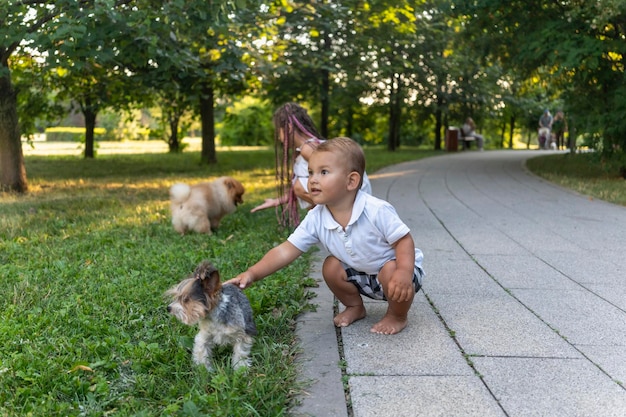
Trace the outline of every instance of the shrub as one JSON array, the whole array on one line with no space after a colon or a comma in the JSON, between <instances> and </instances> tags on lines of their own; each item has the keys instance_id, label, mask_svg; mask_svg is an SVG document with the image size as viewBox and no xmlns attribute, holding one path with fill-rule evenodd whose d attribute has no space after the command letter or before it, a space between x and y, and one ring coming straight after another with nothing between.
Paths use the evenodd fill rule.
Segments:
<instances>
[{"instance_id":1,"label":"shrub","mask_svg":"<svg viewBox=\"0 0 626 417\"><path fill-rule=\"evenodd\" d=\"M273 135L272 112L269 106L256 100L246 99L227 109L219 136L221 146L257 146L273 144Z\"/></svg>"},{"instance_id":2,"label":"shrub","mask_svg":"<svg viewBox=\"0 0 626 417\"><path fill-rule=\"evenodd\" d=\"M84 142L85 136L85 128L79 127L52 127L45 130L47 141L55 142L59 141L74 142ZM94 134L95 140L106 140L106 129L102 128L94 128Z\"/></svg>"}]
</instances>

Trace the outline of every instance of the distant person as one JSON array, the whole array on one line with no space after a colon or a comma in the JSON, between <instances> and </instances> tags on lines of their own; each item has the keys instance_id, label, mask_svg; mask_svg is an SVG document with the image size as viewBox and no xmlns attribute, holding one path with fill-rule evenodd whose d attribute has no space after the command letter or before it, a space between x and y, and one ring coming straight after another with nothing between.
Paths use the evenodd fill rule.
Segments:
<instances>
[{"instance_id":1,"label":"distant person","mask_svg":"<svg viewBox=\"0 0 626 417\"><path fill-rule=\"evenodd\" d=\"M542 115L539 120L539 128L544 127L550 129L552 128L553 118L553 117L550 112L549 109L545 109Z\"/></svg>"},{"instance_id":2,"label":"distant person","mask_svg":"<svg viewBox=\"0 0 626 417\"><path fill-rule=\"evenodd\" d=\"M550 145L552 141L551 134L553 118L549 110L545 109L542 115L539 120L539 128L538 132L539 140L539 145L540 149L549 149Z\"/></svg>"},{"instance_id":3,"label":"distant person","mask_svg":"<svg viewBox=\"0 0 626 417\"><path fill-rule=\"evenodd\" d=\"M321 136L306 109L296 103L289 102L278 108L273 115L276 155L276 176L279 182L279 197L267 199L263 203L253 208L250 212L286 205L285 209L279 213L281 224L295 226L300 222L298 208L311 209L314 205L307 190L308 168L308 159L311 154L325 139ZM363 183L363 190L371 195L371 185L365 173Z\"/></svg>"},{"instance_id":4,"label":"distant person","mask_svg":"<svg viewBox=\"0 0 626 417\"><path fill-rule=\"evenodd\" d=\"M310 155L308 187L314 206L286 241L267 252L262 259L245 271L227 282L243 289L288 265L318 243L330 253L323 263L322 274L330 290L346 308L334 317L334 326L345 327L367 315L362 296L389 302L386 315L369 330L374 333L389 335L402 331L407 326L408 314L416 292L421 288L423 273L422 266L423 254L415 245L409 229L400 218L392 205L361 190L362 180L365 169L365 158L361 147L350 138L335 138L320 144Z\"/></svg>"},{"instance_id":5,"label":"distant person","mask_svg":"<svg viewBox=\"0 0 626 417\"><path fill-rule=\"evenodd\" d=\"M476 126L472 118L468 117L462 127L462 133L464 137L471 137L475 138L477 145L478 150L483 151L484 141L484 137L476 132Z\"/></svg>"},{"instance_id":6,"label":"distant person","mask_svg":"<svg viewBox=\"0 0 626 417\"><path fill-rule=\"evenodd\" d=\"M565 134L568 130L567 122L564 115L563 111L558 110L555 115L552 122L552 131L554 135L556 143L557 149L566 149L569 147L565 141Z\"/></svg>"}]
</instances>

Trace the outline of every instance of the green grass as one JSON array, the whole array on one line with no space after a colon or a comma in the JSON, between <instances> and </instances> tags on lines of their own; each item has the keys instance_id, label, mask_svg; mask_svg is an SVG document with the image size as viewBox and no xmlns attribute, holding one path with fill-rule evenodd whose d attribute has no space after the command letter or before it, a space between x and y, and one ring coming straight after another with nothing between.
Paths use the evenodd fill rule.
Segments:
<instances>
[{"instance_id":1,"label":"green grass","mask_svg":"<svg viewBox=\"0 0 626 417\"><path fill-rule=\"evenodd\" d=\"M273 209L251 214L250 209L275 193L273 150L219 151L217 166L200 166L198 153L164 154L100 155L93 160L67 156L25 156L31 192L24 196L0 194L0 391L0 416L198 416L286 416L297 394L306 388L298 385L297 346L294 331L296 317L312 305L307 287L310 253L246 291L252 305L259 333L252 351L253 366L246 372L234 372L228 367L229 350L218 350L215 373L191 365L190 350L197 329L184 326L166 313L163 292L188 275L202 259L209 259L219 268L223 281L241 272L286 237L286 231L278 229ZM212 236L193 234L181 237L171 228L167 188L177 181L198 182L222 175L236 176L246 187L245 204L235 213L224 218L220 230ZM366 149L369 173L386 165L427 156L433 153L407 149L392 154L379 148Z\"/></svg>"},{"instance_id":2,"label":"green grass","mask_svg":"<svg viewBox=\"0 0 626 417\"><path fill-rule=\"evenodd\" d=\"M616 204L626 206L626 181L618 173L618 167L603 162L597 154L596 153L562 154L537 157L527 160L527 166L530 171L550 181L584 195Z\"/></svg>"}]
</instances>

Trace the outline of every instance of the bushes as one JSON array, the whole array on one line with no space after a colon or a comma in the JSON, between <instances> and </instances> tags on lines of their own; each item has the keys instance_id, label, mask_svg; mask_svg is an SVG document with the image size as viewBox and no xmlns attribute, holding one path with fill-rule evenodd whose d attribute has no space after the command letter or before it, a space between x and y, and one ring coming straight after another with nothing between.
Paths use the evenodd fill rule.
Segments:
<instances>
[{"instance_id":1,"label":"bushes","mask_svg":"<svg viewBox=\"0 0 626 417\"><path fill-rule=\"evenodd\" d=\"M45 129L46 141L55 141L78 142L84 142L85 138L85 128L79 127L54 127ZM107 133L106 129L102 128L95 128L94 132L95 140L112 140Z\"/></svg>"},{"instance_id":2,"label":"bushes","mask_svg":"<svg viewBox=\"0 0 626 417\"><path fill-rule=\"evenodd\" d=\"M273 144L274 138L274 130L272 122L272 110L269 106L252 99L245 99L231 107L227 109L219 134L219 140L221 145L226 146L250 146L269 145Z\"/></svg>"}]
</instances>

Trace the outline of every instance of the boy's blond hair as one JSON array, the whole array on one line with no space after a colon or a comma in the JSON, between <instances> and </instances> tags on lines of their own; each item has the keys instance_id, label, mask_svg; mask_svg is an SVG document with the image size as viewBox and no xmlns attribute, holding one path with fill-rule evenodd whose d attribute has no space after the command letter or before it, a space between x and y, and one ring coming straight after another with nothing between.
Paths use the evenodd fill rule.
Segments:
<instances>
[{"instance_id":1,"label":"boy's blond hair","mask_svg":"<svg viewBox=\"0 0 626 417\"><path fill-rule=\"evenodd\" d=\"M366 163L364 153L360 145L353 140L347 137L339 137L325 141L320 144L314 152L330 152L340 155L345 161L349 172L357 172L360 176L359 189L361 188L365 170Z\"/></svg>"}]
</instances>

